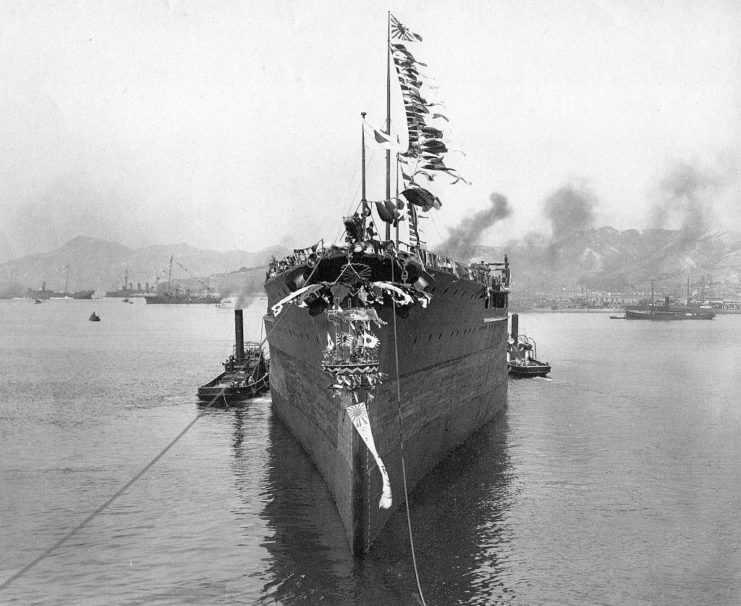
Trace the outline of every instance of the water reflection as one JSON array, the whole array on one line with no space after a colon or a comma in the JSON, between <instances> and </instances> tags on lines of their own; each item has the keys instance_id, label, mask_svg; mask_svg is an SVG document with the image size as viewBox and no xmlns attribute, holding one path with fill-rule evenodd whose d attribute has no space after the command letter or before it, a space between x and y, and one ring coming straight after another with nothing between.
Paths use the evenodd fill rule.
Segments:
<instances>
[{"instance_id":1,"label":"water reflection","mask_svg":"<svg viewBox=\"0 0 741 606\"><path fill-rule=\"evenodd\" d=\"M420 485L410 499L415 546L423 590L432 602L476 604L509 603L517 593L508 579L508 560L512 533L508 523L508 514L517 496L517 483L514 477L508 450L509 430L506 411L497 420L477 432L439 465ZM378 541L374 555L379 560L398 558L397 566L413 579L413 571L408 543L405 511L400 510Z\"/></svg>"},{"instance_id":2,"label":"water reflection","mask_svg":"<svg viewBox=\"0 0 741 606\"><path fill-rule=\"evenodd\" d=\"M327 487L310 459L280 420L271 413L267 419L267 442L265 476L261 489L260 498L264 504L259 516L266 524L268 532L261 543L271 557L266 573L260 603L275 601L282 603L311 603L322 598L327 603L347 603L355 600L353 579L355 564L346 541L343 528Z\"/></svg>"},{"instance_id":3,"label":"water reflection","mask_svg":"<svg viewBox=\"0 0 741 606\"><path fill-rule=\"evenodd\" d=\"M256 603L401 604L416 603L416 587L404 507L398 510L379 537L368 555L353 559L328 489L312 462L281 421L266 410L265 464L258 492L262 507L258 515L265 529L260 545L270 556L259 576L263 584ZM440 464L417 488L410 500L418 568L425 597L432 603L488 604L511 600L516 593L506 577L509 533L507 512L517 495L507 448L508 429L506 411L498 420L479 431ZM245 499L255 497L254 442L245 449L250 424L256 421L250 409L234 410L232 453L236 487Z\"/></svg>"}]
</instances>

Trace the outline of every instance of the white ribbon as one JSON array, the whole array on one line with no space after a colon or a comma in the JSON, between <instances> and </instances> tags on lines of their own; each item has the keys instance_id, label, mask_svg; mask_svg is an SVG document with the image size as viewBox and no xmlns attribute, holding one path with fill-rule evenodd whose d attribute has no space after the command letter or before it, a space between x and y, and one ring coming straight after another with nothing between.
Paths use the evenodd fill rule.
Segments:
<instances>
[{"instance_id":1,"label":"white ribbon","mask_svg":"<svg viewBox=\"0 0 741 606\"><path fill-rule=\"evenodd\" d=\"M403 290L393 284L383 281L377 281L372 284L382 289L396 295L395 300L402 305L412 305L415 301L412 297Z\"/></svg>"},{"instance_id":2,"label":"white ribbon","mask_svg":"<svg viewBox=\"0 0 741 606\"><path fill-rule=\"evenodd\" d=\"M385 467L376 449L369 420L367 409L365 403L361 403L347 407L346 410L353 424L374 458L376 462L382 477L383 486L382 495L379 502L379 508L388 509L392 506L392 495L390 481Z\"/></svg>"},{"instance_id":3,"label":"white ribbon","mask_svg":"<svg viewBox=\"0 0 741 606\"><path fill-rule=\"evenodd\" d=\"M272 306L272 310L274 315L276 316L280 314L283 308L283 305L289 302L298 297L305 292L311 288L316 286L314 285L310 285L299 289L291 293L287 296Z\"/></svg>"}]
</instances>

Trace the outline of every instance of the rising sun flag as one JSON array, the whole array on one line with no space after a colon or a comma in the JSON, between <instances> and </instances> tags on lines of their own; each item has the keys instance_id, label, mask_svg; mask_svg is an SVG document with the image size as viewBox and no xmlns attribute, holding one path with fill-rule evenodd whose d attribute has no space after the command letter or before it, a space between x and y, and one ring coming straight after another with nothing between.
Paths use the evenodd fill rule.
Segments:
<instances>
[{"instance_id":1,"label":"rising sun flag","mask_svg":"<svg viewBox=\"0 0 741 606\"><path fill-rule=\"evenodd\" d=\"M363 119L363 125L366 137L365 141L366 147L372 147L393 150L391 151L403 152L404 150L399 140L399 135L389 135L377 128L371 125L367 120Z\"/></svg>"},{"instance_id":2,"label":"rising sun flag","mask_svg":"<svg viewBox=\"0 0 741 606\"><path fill-rule=\"evenodd\" d=\"M365 443L375 460L382 478L382 495L379 501L379 508L388 509L392 506L392 492L389 477L384 464L379 455L376 448L370 424L367 408L365 403L362 402L357 404L346 407L346 411L353 425Z\"/></svg>"}]
</instances>

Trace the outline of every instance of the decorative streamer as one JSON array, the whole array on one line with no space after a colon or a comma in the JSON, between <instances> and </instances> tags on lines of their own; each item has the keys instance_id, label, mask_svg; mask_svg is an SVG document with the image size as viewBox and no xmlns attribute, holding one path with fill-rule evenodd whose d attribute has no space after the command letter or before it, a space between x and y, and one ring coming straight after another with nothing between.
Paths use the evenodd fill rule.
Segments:
<instances>
[{"instance_id":1,"label":"decorative streamer","mask_svg":"<svg viewBox=\"0 0 741 606\"><path fill-rule=\"evenodd\" d=\"M345 408L354 426L370 451L376 462L382 477L383 487L382 494L379 503L379 508L388 509L392 506L392 495L390 481L385 467L376 449L368 415L366 404L362 402Z\"/></svg>"},{"instance_id":2,"label":"decorative streamer","mask_svg":"<svg viewBox=\"0 0 741 606\"><path fill-rule=\"evenodd\" d=\"M427 65L417 60L406 45L421 41L421 36L411 31L391 15L391 42L390 51L400 84L406 117L409 147L401 152L399 160L408 170L402 172L408 185L417 185L414 177L423 177L429 181L433 180L436 173L443 173L454 179L453 184L459 181L468 182L460 176L456 170L446 165L444 157L450 150L444 140L444 132L430 122L437 120L450 121L437 108L444 107L441 103L427 100L423 88L435 89L430 84L428 77L419 70Z\"/></svg>"}]
</instances>

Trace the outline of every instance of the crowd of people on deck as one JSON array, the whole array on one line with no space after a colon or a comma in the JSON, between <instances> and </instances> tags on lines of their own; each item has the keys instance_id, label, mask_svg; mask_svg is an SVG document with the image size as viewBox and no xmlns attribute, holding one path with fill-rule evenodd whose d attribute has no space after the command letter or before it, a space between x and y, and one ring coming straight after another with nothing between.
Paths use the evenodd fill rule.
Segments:
<instances>
[{"instance_id":1,"label":"crowd of people on deck","mask_svg":"<svg viewBox=\"0 0 741 606\"><path fill-rule=\"evenodd\" d=\"M419 259L424 266L431 266L435 268L450 271L456 275L474 280L493 288L497 289L509 286L509 264L506 254L503 263L492 263L479 262L466 265L417 247L414 252L406 253ZM372 221L365 227L361 216L356 213L351 217L345 217L346 239L348 247L363 246L363 250L370 253L395 255L398 251L394 240L385 241L379 240ZM293 253L280 260L274 258L270 261L266 275L266 281L283 272L301 265L308 265L312 267L317 263L321 254L328 250L347 250L333 245L327 250L321 241L310 247L299 249L294 249Z\"/></svg>"}]
</instances>

